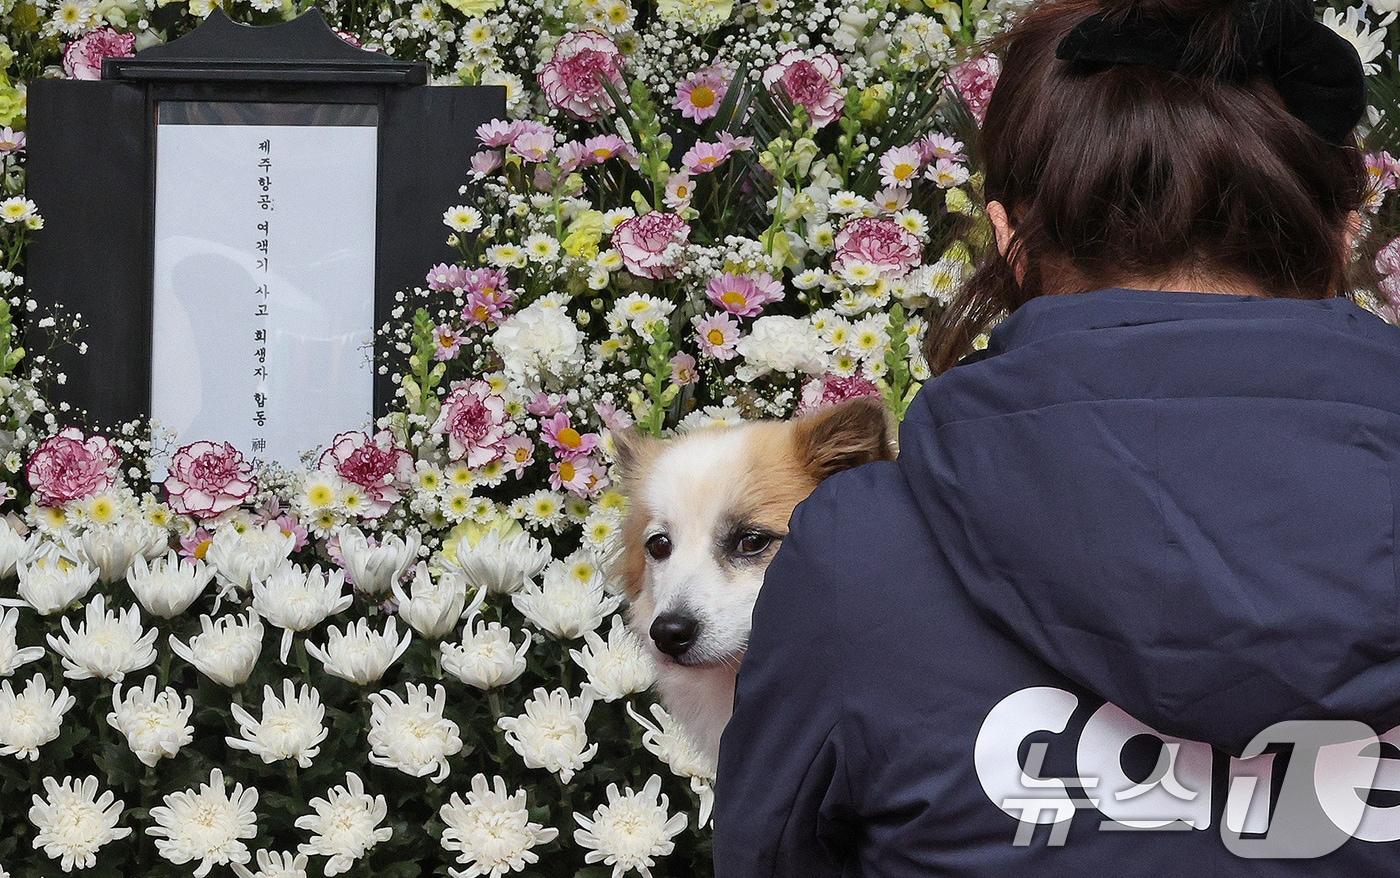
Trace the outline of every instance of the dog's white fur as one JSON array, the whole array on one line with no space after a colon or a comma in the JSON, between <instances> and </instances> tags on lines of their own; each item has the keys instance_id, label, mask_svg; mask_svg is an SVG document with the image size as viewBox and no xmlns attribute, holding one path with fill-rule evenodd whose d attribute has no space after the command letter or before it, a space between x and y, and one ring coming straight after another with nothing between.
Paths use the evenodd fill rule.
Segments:
<instances>
[{"instance_id":1,"label":"dog's white fur","mask_svg":"<svg viewBox=\"0 0 1400 878\"><path fill-rule=\"evenodd\" d=\"M620 574L629 594L629 622L659 664L658 686L663 702L705 756L716 758L721 733L732 712L735 676L748 642L751 612L768 564L786 532L791 510L828 474L855 464L890 456L889 437L883 407L875 400L861 400L822 410L788 422L765 421L697 431L665 442L632 434L616 437L630 504L624 535ZM677 659L660 651L651 636L652 624L661 613L682 613L700 622L694 644ZM742 534L772 534L764 551L748 555L735 551L735 537ZM669 555L659 559L648 553L648 541L659 534L669 540Z\"/></svg>"}]
</instances>

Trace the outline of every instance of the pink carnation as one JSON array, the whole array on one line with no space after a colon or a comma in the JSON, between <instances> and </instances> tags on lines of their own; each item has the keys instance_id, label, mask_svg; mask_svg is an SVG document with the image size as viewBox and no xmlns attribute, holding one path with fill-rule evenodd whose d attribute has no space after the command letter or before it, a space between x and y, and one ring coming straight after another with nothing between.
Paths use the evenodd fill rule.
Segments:
<instances>
[{"instance_id":1,"label":"pink carnation","mask_svg":"<svg viewBox=\"0 0 1400 878\"><path fill-rule=\"evenodd\" d=\"M477 467L501 458L504 452L503 443L509 433L509 423L505 409L505 400L493 391L486 381L478 379L467 382L458 382L443 402L441 412L431 431L449 439L449 456L454 460L463 460L471 467Z\"/></svg>"},{"instance_id":2,"label":"pink carnation","mask_svg":"<svg viewBox=\"0 0 1400 878\"><path fill-rule=\"evenodd\" d=\"M176 512L190 515L201 520L212 518L248 499L257 490L251 466L232 444L200 441L179 448L172 461L164 485L171 506Z\"/></svg>"},{"instance_id":3,"label":"pink carnation","mask_svg":"<svg viewBox=\"0 0 1400 878\"><path fill-rule=\"evenodd\" d=\"M753 276L726 272L708 281L706 290L708 298L716 305L737 316L751 317L759 314L766 303L783 300L784 294L781 283L762 271Z\"/></svg>"},{"instance_id":4,"label":"pink carnation","mask_svg":"<svg viewBox=\"0 0 1400 878\"><path fill-rule=\"evenodd\" d=\"M100 436L85 437L77 427L69 427L42 442L27 461L26 473L28 482L41 506L55 506L91 496L111 486L114 482L119 456L109 440Z\"/></svg>"},{"instance_id":5,"label":"pink carnation","mask_svg":"<svg viewBox=\"0 0 1400 878\"><path fill-rule=\"evenodd\" d=\"M364 432L352 431L338 434L319 460L320 467L334 470L340 477L364 489L371 503L363 517L378 518L387 512L401 498L401 490L413 476L413 458L409 452L396 444L391 434L382 430L371 436Z\"/></svg>"},{"instance_id":6,"label":"pink carnation","mask_svg":"<svg viewBox=\"0 0 1400 878\"><path fill-rule=\"evenodd\" d=\"M64 48L62 64L65 74L69 79L96 80L101 78L103 59L110 57L133 57L135 36L129 33L120 33L108 26L90 32Z\"/></svg>"},{"instance_id":7,"label":"pink carnation","mask_svg":"<svg viewBox=\"0 0 1400 878\"><path fill-rule=\"evenodd\" d=\"M604 86L605 81L621 94L626 90L621 76L622 56L613 40L598 30L584 30L567 34L557 43L552 58L539 73L538 81L550 105L564 110L581 119L594 120L613 107L613 103Z\"/></svg>"},{"instance_id":8,"label":"pink carnation","mask_svg":"<svg viewBox=\"0 0 1400 878\"><path fill-rule=\"evenodd\" d=\"M860 375L846 377L829 374L819 377L810 379L803 385L796 413L800 415L821 408L837 404L855 398L868 396L881 397L881 391L875 383Z\"/></svg>"},{"instance_id":9,"label":"pink carnation","mask_svg":"<svg viewBox=\"0 0 1400 878\"><path fill-rule=\"evenodd\" d=\"M833 263L834 270L840 271L850 264L858 262L870 265L882 276L902 276L921 262L922 250L919 240L911 233L894 221L883 217L861 217L846 223L837 234L835 242L837 253Z\"/></svg>"},{"instance_id":10,"label":"pink carnation","mask_svg":"<svg viewBox=\"0 0 1400 878\"><path fill-rule=\"evenodd\" d=\"M979 125L983 123L991 97L1001 70L999 59L994 55L982 55L959 64L950 70L948 76L959 95L966 104Z\"/></svg>"},{"instance_id":11,"label":"pink carnation","mask_svg":"<svg viewBox=\"0 0 1400 878\"><path fill-rule=\"evenodd\" d=\"M844 94L841 88L842 70L837 58L824 50L809 54L803 50L794 49L787 52L763 73L763 83L770 91L784 96L795 105L803 106L816 128L821 128L840 117L844 109Z\"/></svg>"},{"instance_id":12,"label":"pink carnation","mask_svg":"<svg viewBox=\"0 0 1400 878\"><path fill-rule=\"evenodd\" d=\"M679 215L658 211L655 211L623 221L613 232L612 243L619 252L628 271L637 276L659 280L670 275L672 268L665 254L670 245L684 242L690 233L690 226Z\"/></svg>"}]
</instances>

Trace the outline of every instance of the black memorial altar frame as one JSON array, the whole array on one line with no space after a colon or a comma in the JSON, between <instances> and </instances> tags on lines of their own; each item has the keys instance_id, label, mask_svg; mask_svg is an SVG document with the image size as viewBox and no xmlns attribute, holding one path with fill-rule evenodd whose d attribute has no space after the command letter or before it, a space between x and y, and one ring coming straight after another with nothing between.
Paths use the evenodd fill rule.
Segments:
<instances>
[{"instance_id":1,"label":"black memorial altar frame","mask_svg":"<svg viewBox=\"0 0 1400 878\"><path fill-rule=\"evenodd\" d=\"M257 27L235 24L217 7L204 24L177 40L141 51L135 57L105 60L102 81L39 80L30 85L28 115L28 188L46 221L27 250L27 286L41 304L55 303L82 316L87 353L57 349L53 355L68 381L54 395L86 413L93 423L112 425L150 416L157 116L161 103L227 104L231 115L247 104L289 104L291 120L305 122L305 105L369 105L378 128L374 328L389 320L396 291L422 284L430 265L454 258L441 217L445 209L461 200L457 190L467 178L477 125L504 115L505 91L499 86L427 86L428 66L354 48L335 34L317 9L277 26ZM384 414L393 396L393 385L375 368L374 413Z\"/></svg>"}]
</instances>

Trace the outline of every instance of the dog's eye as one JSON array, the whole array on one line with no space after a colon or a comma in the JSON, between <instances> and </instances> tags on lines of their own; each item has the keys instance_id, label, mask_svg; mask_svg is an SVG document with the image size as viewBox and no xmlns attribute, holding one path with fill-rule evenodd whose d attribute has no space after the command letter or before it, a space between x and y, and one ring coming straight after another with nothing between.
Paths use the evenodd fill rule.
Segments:
<instances>
[{"instance_id":1,"label":"dog's eye","mask_svg":"<svg viewBox=\"0 0 1400 878\"><path fill-rule=\"evenodd\" d=\"M770 547L773 542L773 535L757 531L746 531L740 535L735 545L735 551L739 554L745 556L752 556L760 554Z\"/></svg>"},{"instance_id":2,"label":"dog's eye","mask_svg":"<svg viewBox=\"0 0 1400 878\"><path fill-rule=\"evenodd\" d=\"M657 560L664 560L670 556L672 549L672 545L668 536L663 533L653 534L646 542L645 546L648 553L651 557Z\"/></svg>"}]
</instances>

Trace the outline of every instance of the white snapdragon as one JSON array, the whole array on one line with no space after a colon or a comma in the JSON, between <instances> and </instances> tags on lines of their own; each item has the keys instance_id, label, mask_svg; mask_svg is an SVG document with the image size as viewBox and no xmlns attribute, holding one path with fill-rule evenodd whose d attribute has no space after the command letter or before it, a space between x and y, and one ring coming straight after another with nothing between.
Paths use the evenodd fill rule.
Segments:
<instances>
[{"instance_id":1,"label":"white snapdragon","mask_svg":"<svg viewBox=\"0 0 1400 878\"><path fill-rule=\"evenodd\" d=\"M527 767L545 769L554 773L565 783L597 754L598 744L588 742L586 720L592 706L592 700L587 694L573 698L562 688L550 692L538 687L524 705L525 712L518 716L499 718L498 724L507 742L522 758Z\"/></svg>"},{"instance_id":2,"label":"white snapdragon","mask_svg":"<svg viewBox=\"0 0 1400 878\"><path fill-rule=\"evenodd\" d=\"M135 607L108 612L104 595L98 594L84 609L84 620L75 627L67 617L60 620L64 637L47 636L48 645L62 657L64 676L73 679L101 678L120 684L127 673L149 667L158 656L154 645L158 632L155 628L148 630L142 628L139 610Z\"/></svg>"},{"instance_id":3,"label":"white snapdragon","mask_svg":"<svg viewBox=\"0 0 1400 878\"><path fill-rule=\"evenodd\" d=\"M117 684L112 693L113 711L106 716L107 723L125 736L128 746L144 765L153 766L161 759L175 757L182 748L193 740L194 728L189 722L194 708L193 697L186 696L182 699L178 691L168 687L158 693L156 676L147 676L140 687L133 686L125 691Z\"/></svg>"},{"instance_id":4,"label":"white snapdragon","mask_svg":"<svg viewBox=\"0 0 1400 878\"><path fill-rule=\"evenodd\" d=\"M468 621L460 644L441 644L441 660L443 669L465 683L483 691L505 685L517 679L527 668L526 654L532 642L532 634L524 632L523 641L517 649L512 642L510 630L497 622Z\"/></svg>"},{"instance_id":5,"label":"white snapdragon","mask_svg":"<svg viewBox=\"0 0 1400 878\"><path fill-rule=\"evenodd\" d=\"M372 706L368 739L370 746L369 760L374 764L394 768L417 778L432 775L431 780L438 784L448 776L450 769L448 758L460 752L463 746L458 725L444 717L446 691L439 683L430 697L428 686L409 683L406 688L407 698L403 698L389 689L369 695Z\"/></svg>"},{"instance_id":6,"label":"white snapdragon","mask_svg":"<svg viewBox=\"0 0 1400 878\"><path fill-rule=\"evenodd\" d=\"M268 764L293 758L301 768L310 768L328 731L324 724L325 710L317 690L307 683L298 689L291 680L284 680L281 698L270 685L263 688L262 719L255 718L239 704L232 704L231 711L240 728L240 737L226 737L225 742L232 748L251 752Z\"/></svg>"},{"instance_id":7,"label":"white snapdragon","mask_svg":"<svg viewBox=\"0 0 1400 878\"><path fill-rule=\"evenodd\" d=\"M200 617L201 632L190 639L188 645L171 634L168 641L173 652L215 682L226 687L241 686L250 676L260 654L264 629L260 618L252 609L245 615L222 615L216 621L206 614Z\"/></svg>"},{"instance_id":8,"label":"white snapdragon","mask_svg":"<svg viewBox=\"0 0 1400 878\"><path fill-rule=\"evenodd\" d=\"M202 594L214 577L214 570L200 560L183 561L173 550L164 556L148 562L146 557L139 555L133 560L126 576L127 583L143 608L158 618L170 619L180 615Z\"/></svg>"}]
</instances>

